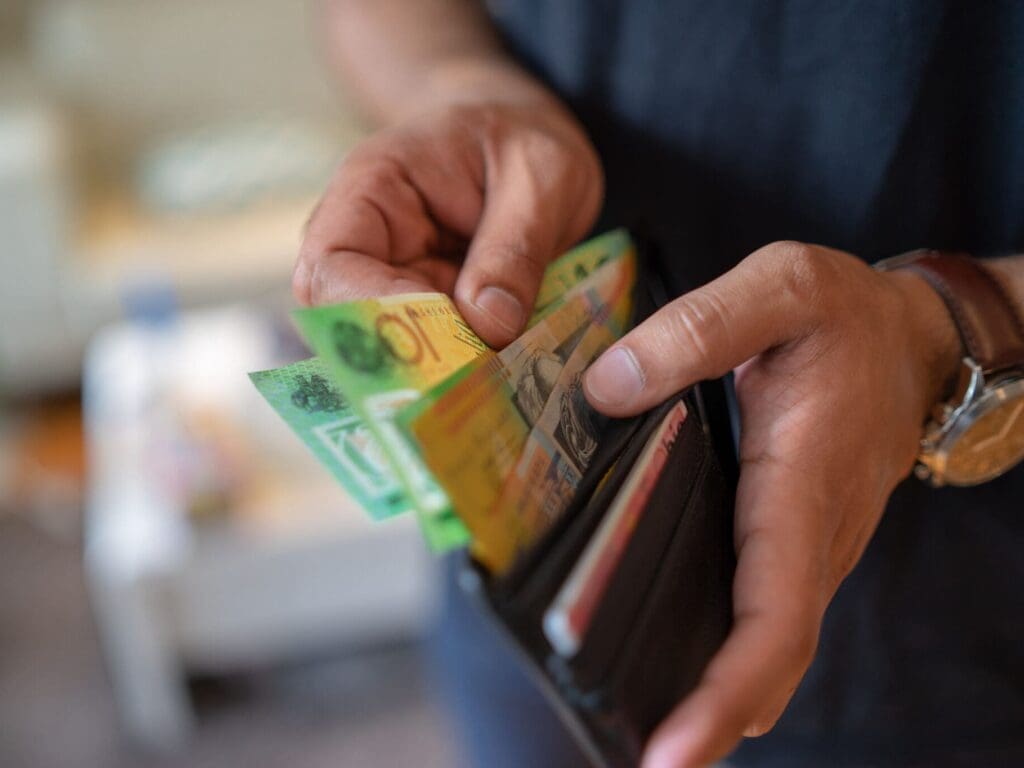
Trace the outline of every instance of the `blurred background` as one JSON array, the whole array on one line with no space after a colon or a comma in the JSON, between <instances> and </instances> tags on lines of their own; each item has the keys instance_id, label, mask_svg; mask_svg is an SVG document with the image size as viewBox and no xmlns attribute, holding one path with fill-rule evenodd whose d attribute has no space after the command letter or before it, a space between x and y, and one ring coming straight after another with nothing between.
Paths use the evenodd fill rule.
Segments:
<instances>
[{"instance_id":1,"label":"blurred background","mask_svg":"<svg viewBox=\"0 0 1024 768\"><path fill-rule=\"evenodd\" d=\"M317 34L316 3L256 0L0 0L0 766L16 766L453 765L452 733L430 673L429 631L438 596L435 567L410 520L372 526L259 397L244 374L306 356L288 321L289 277L303 223L333 168L363 131L330 79Z\"/></svg>"}]
</instances>

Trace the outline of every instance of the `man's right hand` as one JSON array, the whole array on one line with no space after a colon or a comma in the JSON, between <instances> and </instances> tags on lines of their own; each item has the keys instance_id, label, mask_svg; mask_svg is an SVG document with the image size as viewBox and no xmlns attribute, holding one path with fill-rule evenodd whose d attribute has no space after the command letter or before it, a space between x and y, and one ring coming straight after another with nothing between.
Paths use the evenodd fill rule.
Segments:
<instances>
[{"instance_id":1,"label":"man's right hand","mask_svg":"<svg viewBox=\"0 0 1024 768\"><path fill-rule=\"evenodd\" d=\"M585 134L569 114L546 93L536 99L479 103L453 103L376 134L352 151L337 171L309 223L293 276L293 289L299 301L308 305L413 291L441 291L452 295L461 313L484 341L499 348L520 334L530 313L544 270L550 260L584 236L592 225L602 201L603 181L599 161Z\"/></svg>"}]
</instances>

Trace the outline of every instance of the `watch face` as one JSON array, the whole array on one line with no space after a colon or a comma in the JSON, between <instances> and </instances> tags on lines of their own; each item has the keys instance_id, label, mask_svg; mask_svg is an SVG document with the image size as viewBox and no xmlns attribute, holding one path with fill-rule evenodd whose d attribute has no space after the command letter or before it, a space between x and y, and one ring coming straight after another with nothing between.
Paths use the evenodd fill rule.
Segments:
<instances>
[{"instance_id":1,"label":"watch face","mask_svg":"<svg viewBox=\"0 0 1024 768\"><path fill-rule=\"evenodd\" d=\"M1011 388L995 390L987 396L974 413L965 415L970 422L948 449L945 466L945 482L955 485L972 485L992 479L1010 469L1024 458L1024 393L1016 392L1014 397L1007 396Z\"/></svg>"}]
</instances>

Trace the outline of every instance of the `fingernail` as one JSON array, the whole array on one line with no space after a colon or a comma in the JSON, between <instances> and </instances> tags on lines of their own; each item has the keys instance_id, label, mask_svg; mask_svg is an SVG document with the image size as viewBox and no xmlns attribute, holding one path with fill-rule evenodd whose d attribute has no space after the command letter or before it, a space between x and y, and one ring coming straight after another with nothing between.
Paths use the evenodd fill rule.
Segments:
<instances>
[{"instance_id":1,"label":"fingernail","mask_svg":"<svg viewBox=\"0 0 1024 768\"><path fill-rule=\"evenodd\" d=\"M619 346L608 351L591 366L586 377L586 388L593 399L600 403L611 405L625 405L639 395L644 386L643 374L633 354L627 347Z\"/></svg>"},{"instance_id":2,"label":"fingernail","mask_svg":"<svg viewBox=\"0 0 1024 768\"><path fill-rule=\"evenodd\" d=\"M474 302L475 306L489 316L505 330L512 334L519 334L525 319L523 307L519 300L509 292L502 288L488 285L479 291Z\"/></svg>"}]
</instances>

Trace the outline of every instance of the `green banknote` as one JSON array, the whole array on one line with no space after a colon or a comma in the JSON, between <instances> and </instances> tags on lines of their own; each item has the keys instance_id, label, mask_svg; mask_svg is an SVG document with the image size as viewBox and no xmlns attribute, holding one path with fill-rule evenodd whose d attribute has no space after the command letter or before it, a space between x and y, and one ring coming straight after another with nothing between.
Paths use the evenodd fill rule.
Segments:
<instances>
[{"instance_id":1,"label":"green banknote","mask_svg":"<svg viewBox=\"0 0 1024 768\"><path fill-rule=\"evenodd\" d=\"M452 512L448 498L421 460L415 448L397 428L393 418L398 411L488 349L470 329L448 297L438 292L377 298L300 310L293 315L306 341L323 362L332 379L385 450L398 477L420 515L429 542L440 549L467 543L468 535ZM457 532L457 540L449 540Z\"/></svg>"},{"instance_id":2,"label":"green banknote","mask_svg":"<svg viewBox=\"0 0 1024 768\"><path fill-rule=\"evenodd\" d=\"M345 489L373 519L378 520L407 511L413 507L378 440L332 382L322 361L315 357L279 368L248 374L256 388L321 462L326 466Z\"/></svg>"},{"instance_id":3,"label":"green banknote","mask_svg":"<svg viewBox=\"0 0 1024 768\"><path fill-rule=\"evenodd\" d=\"M627 230L620 228L591 239L585 242L562 255L547 268L535 302L535 307L528 325L533 326L550 309L564 298L566 294L606 263L615 259L620 258L633 249L633 244Z\"/></svg>"}]
</instances>

